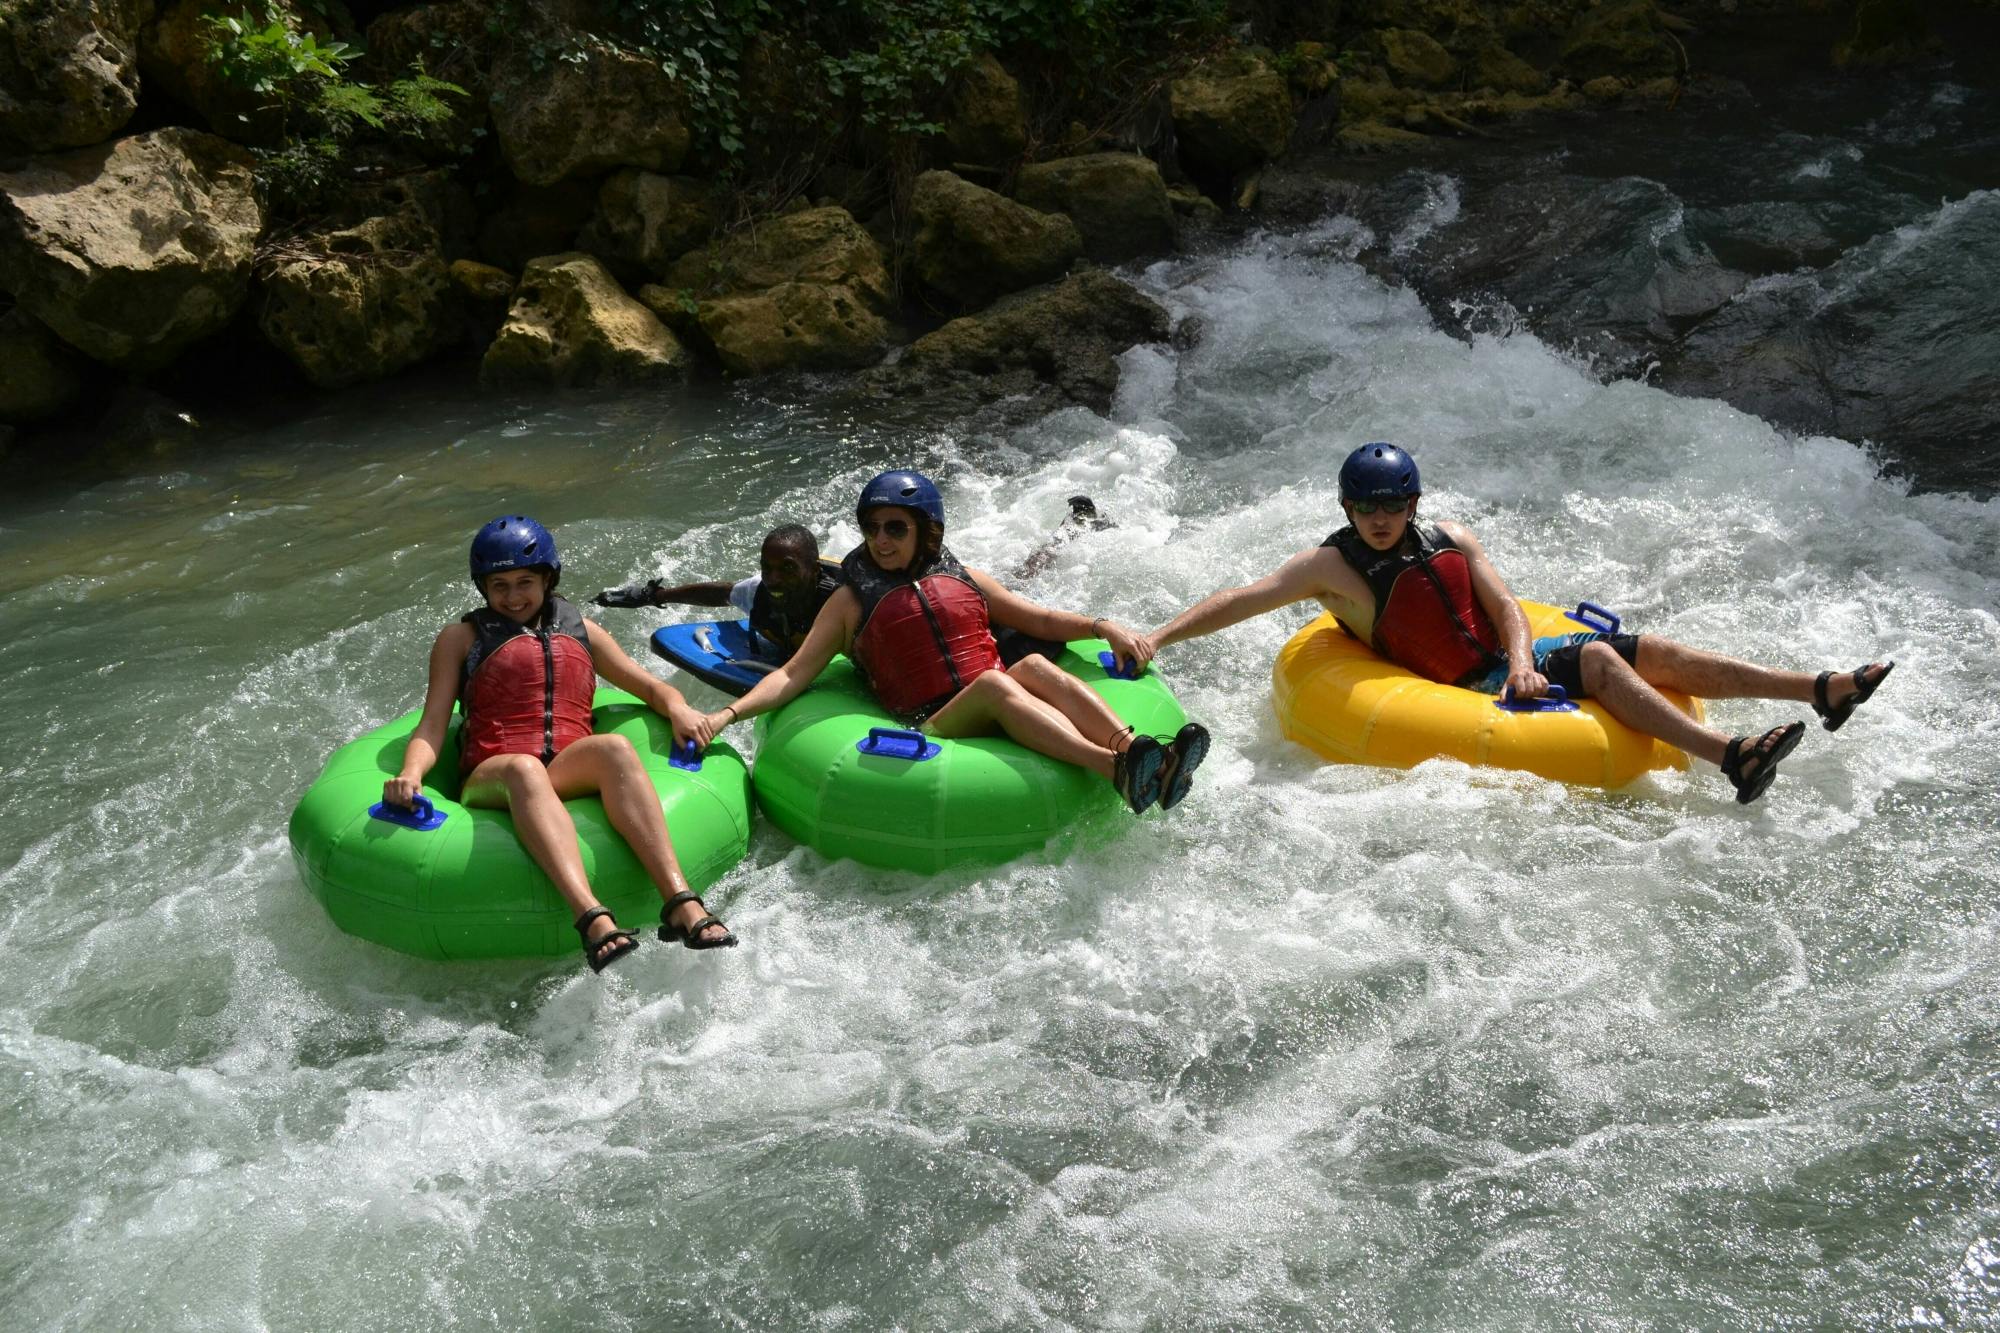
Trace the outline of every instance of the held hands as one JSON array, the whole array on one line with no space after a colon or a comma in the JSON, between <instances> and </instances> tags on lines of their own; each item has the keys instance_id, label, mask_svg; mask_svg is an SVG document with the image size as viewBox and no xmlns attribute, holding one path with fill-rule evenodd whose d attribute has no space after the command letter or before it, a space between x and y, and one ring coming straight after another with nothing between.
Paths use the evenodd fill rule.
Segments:
<instances>
[{"instance_id":1,"label":"held hands","mask_svg":"<svg viewBox=\"0 0 2000 1333\"><path fill-rule=\"evenodd\" d=\"M710 743L727 725L736 720L736 714L733 708L726 706L716 712L698 716L694 719L691 735L699 748L705 750Z\"/></svg>"},{"instance_id":2,"label":"held hands","mask_svg":"<svg viewBox=\"0 0 2000 1333\"><path fill-rule=\"evenodd\" d=\"M669 703L664 712L673 732L676 749L693 744L698 751L705 749L710 737L701 730L703 716L683 701Z\"/></svg>"},{"instance_id":3,"label":"held hands","mask_svg":"<svg viewBox=\"0 0 2000 1333\"><path fill-rule=\"evenodd\" d=\"M415 810L415 798L421 793L421 779L400 775L385 781L383 792L383 804L407 810Z\"/></svg>"},{"instance_id":4,"label":"held hands","mask_svg":"<svg viewBox=\"0 0 2000 1333\"><path fill-rule=\"evenodd\" d=\"M1138 634L1120 623L1107 619L1100 619L1093 624L1102 630L1103 636L1118 659L1131 664L1131 669L1135 675L1144 669L1155 655L1157 648L1151 637Z\"/></svg>"}]
</instances>

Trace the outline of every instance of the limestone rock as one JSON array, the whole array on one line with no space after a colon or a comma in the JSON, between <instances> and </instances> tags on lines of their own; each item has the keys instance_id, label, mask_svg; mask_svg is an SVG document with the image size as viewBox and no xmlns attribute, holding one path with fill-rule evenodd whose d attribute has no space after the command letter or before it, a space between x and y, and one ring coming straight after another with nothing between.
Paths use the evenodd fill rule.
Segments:
<instances>
[{"instance_id":1,"label":"limestone rock","mask_svg":"<svg viewBox=\"0 0 2000 1333\"><path fill-rule=\"evenodd\" d=\"M917 178L910 203L915 225L912 247L917 276L925 289L959 310L978 309L1001 295L1052 280L1064 273L1081 252L1082 242L1076 226L1065 216L1037 211L944 171L929 171Z\"/></svg>"},{"instance_id":2,"label":"limestone rock","mask_svg":"<svg viewBox=\"0 0 2000 1333\"><path fill-rule=\"evenodd\" d=\"M1383 29L1374 35L1383 63L1399 85L1432 88L1445 87L1456 79L1459 67L1457 60L1436 40L1424 32L1408 29Z\"/></svg>"},{"instance_id":3,"label":"limestone rock","mask_svg":"<svg viewBox=\"0 0 2000 1333\"><path fill-rule=\"evenodd\" d=\"M0 173L0 288L65 341L95 359L135 370L159 369L190 343L224 327L245 297L263 218L246 154L212 135L171 127L60 155L32 159L19 171Z\"/></svg>"},{"instance_id":4,"label":"limestone rock","mask_svg":"<svg viewBox=\"0 0 2000 1333\"><path fill-rule=\"evenodd\" d=\"M0 0L0 152L48 152L100 143L122 128L136 109L139 89L138 51L140 27L152 16L151 0Z\"/></svg>"},{"instance_id":5,"label":"limestone rock","mask_svg":"<svg viewBox=\"0 0 2000 1333\"><path fill-rule=\"evenodd\" d=\"M714 229L719 204L714 190L705 180L628 169L612 173L599 187L595 214L579 238L580 247L607 260L615 269L622 266L645 276L663 275L679 257L705 243Z\"/></svg>"},{"instance_id":6,"label":"limestone rock","mask_svg":"<svg viewBox=\"0 0 2000 1333\"><path fill-rule=\"evenodd\" d=\"M1208 187L1223 185L1279 156L1287 147L1293 126L1293 111L1284 79L1259 61L1248 60L1221 69L1200 71L1175 81L1171 89L1173 118L1181 161Z\"/></svg>"},{"instance_id":7,"label":"limestone rock","mask_svg":"<svg viewBox=\"0 0 2000 1333\"><path fill-rule=\"evenodd\" d=\"M1502 94L1510 93L1534 95L1547 91L1549 78L1534 66L1498 43L1487 43L1473 56L1469 69L1469 81L1474 87L1489 89Z\"/></svg>"},{"instance_id":8,"label":"limestone rock","mask_svg":"<svg viewBox=\"0 0 2000 1333\"><path fill-rule=\"evenodd\" d=\"M1163 178L1156 164L1147 158L1129 153L1098 153L1033 164L1022 169L1017 178L1016 197L1031 208L1068 215L1081 233L1085 254L1101 263L1119 263L1135 258L1172 252L1176 242L1174 213Z\"/></svg>"},{"instance_id":9,"label":"limestone rock","mask_svg":"<svg viewBox=\"0 0 2000 1333\"><path fill-rule=\"evenodd\" d=\"M537 72L524 49L505 57L494 71L489 107L499 144L516 178L529 185L545 185L629 166L668 174L677 171L688 153L691 135L682 117L679 88L654 60L604 44L595 44L578 64L559 59Z\"/></svg>"},{"instance_id":10,"label":"limestone rock","mask_svg":"<svg viewBox=\"0 0 2000 1333\"><path fill-rule=\"evenodd\" d=\"M739 374L761 374L784 370L857 368L876 364L889 347L889 325L850 290L838 284L783 283L759 292L718 298L700 303L698 322L726 370Z\"/></svg>"},{"instance_id":11,"label":"limestone rock","mask_svg":"<svg viewBox=\"0 0 2000 1333\"><path fill-rule=\"evenodd\" d=\"M158 6L156 21L142 30L139 53L141 74L146 82L197 113L214 133L242 144L275 145L283 130L282 117L269 96L225 77L221 67L208 57L214 34L206 19L214 15L243 13L246 7L217 0L167 0ZM312 33L316 39L327 40L336 36L334 23L320 7L293 0L268 0L271 17L285 21L294 31ZM345 11L334 5L334 14L345 20Z\"/></svg>"},{"instance_id":12,"label":"limestone rock","mask_svg":"<svg viewBox=\"0 0 2000 1333\"><path fill-rule=\"evenodd\" d=\"M813 208L770 219L679 259L668 272L664 285L686 288L705 296L744 294L791 282L833 284L849 287L872 309L885 314L892 304L892 285L879 245L846 210L830 206Z\"/></svg>"},{"instance_id":13,"label":"limestone rock","mask_svg":"<svg viewBox=\"0 0 2000 1333\"><path fill-rule=\"evenodd\" d=\"M408 76L413 64L420 61L426 73L465 89L465 97L445 96L452 111L448 118L419 130L410 138L426 157L440 162L470 154L486 121L490 84L486 26L493 13L486 0L444 0L380 14L366 28L366 53L358 67L362 77L381 86Z\"/></svg>"},{"instance_id":14,"label":"limestone rock","mask_svg":"<svg viewBox=\"0 0 2000 1333\"><path fill-rule=\"evenodd\" d=\"M532 260L521 277L507 321L482 358L481 377L487 383L577 386L658 381L678 377L688 361L682 344L646 307L626 293L596 259L579 251Z\"/></svg>"},{"instance_id":15,"label":"limestone rock","mask_svg":"<svg viewBox=\"0 0 2000 1333\"><path fill-rule=\"evenodd\" d=\"M979 56L959 74L951 93L944 122L944 136L952 161L999 167L1011 166L1025 151L1027 140L1025 106L1019 84L991 54Z\"/></svg>"},{"instance_id":16,"label":"limestone rock","mask_svg":"<svg viewBox=\"0 0 2000 1333\"><path fill-rule=\"evenodd\" d=\"M1671 75L1679 69L1679 57L1660 20L1660 16L1652 0L1611 0L1584 13L1566 35L1559 60L1564 71L1581 85L1606 76L1639 79Z\"/></svg>"},{"instance_id":17,"label":"limestone rock","mask_svg":"<svg viewBox=\"0 0 2000 1333\"><path fill-rule=\"evenodd\" d=\"M339 388L387 377L440 351L451 339L448 275L433 230L413 213L368 219L352 227L304 234L292 255L271 266L263 276L258 325L267 340L284 352L312 383L323 388Z\"/></svg>"},{"instance_id":18,"label":"limestone rock","mask_svg":"<svg viewBox=\"0 0 2000 1333\"><path fill-rule=\"evenodd\" d=\"M37 421L58 414L77 400L84 387L83 364L38 322L17 309L0 316L0 422L23 423Z\"/></svg>"},{"instance_id":19,"label":"limestone rock","mask_svg":"<svg viewBox=\"0 0 2000 1333\"><path fill-rule=\"evenodd\" d=\"M867 373L866 385L883 393L952 395L986 400L1047 387L1098 410L1107 409L1118 380L1117 356L1135 344L1164 341L1171 331L1167 311L1132 287L1100 270L1086 270L1053 284L1004 298L980 314L958 318L911 344L897 363Z\"/></svg>"}]
</instances>

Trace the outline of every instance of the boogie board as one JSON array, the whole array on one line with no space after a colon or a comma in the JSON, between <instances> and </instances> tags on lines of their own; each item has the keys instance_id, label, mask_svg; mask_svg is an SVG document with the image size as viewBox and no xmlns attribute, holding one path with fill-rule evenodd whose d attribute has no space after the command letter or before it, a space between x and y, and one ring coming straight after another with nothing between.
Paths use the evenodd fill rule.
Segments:
<instances>
[{"instance_id":1,"label":"boogie board","mask_svg":"<svg viewBox=\"0 0 2000 1333\"><path fill-rule=\"evenodd\" d=\"M653 633L649 643L654 654L732 697L741 697L776 665L760 658L746 620L725 622L695 622L666 626Z\"/></svg>"}]
</instances>

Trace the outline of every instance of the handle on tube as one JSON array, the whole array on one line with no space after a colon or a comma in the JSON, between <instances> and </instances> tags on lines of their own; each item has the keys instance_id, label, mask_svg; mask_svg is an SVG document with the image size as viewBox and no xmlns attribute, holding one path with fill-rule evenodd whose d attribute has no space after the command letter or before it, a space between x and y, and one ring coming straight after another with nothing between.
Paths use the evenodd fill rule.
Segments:
<instances>
[{"instance_id":1,"label":"handle on tube","mask_svg":"<svg viewBox=\"0 0 2000 1333\"><path fill-rule=\"evenodd\" d=\"M449 816L438 810L430 799L420 794L413 797L412 808L407 809L379 802L369 807L368 813L371 818L420 831L433 831L444 823Z\"/></svg>"},{"instance_id":2,"label":"handle on tube","mask_svg":"<svg viewBox=\"0 0 2000 1333\"><path fill-rule=\"evenodd\" d=\"M1495 706L1505 711L1523 713L1573 712L1578 710L1578 705L1569 699L1564 688L1560 685L1550 684L1547 695L1534 699L1517 699L1510 687L1505 690L1500 698L1495 700Z\"/></svg>"},{"instance_id":3,"label":"handle on tube","mask_svg":"<svg viewBox=\"0 0 2000 1333\"><path fill-rule=\"evenodd\" d=\"M1580 601L1575 611L1564 612L1566 617L1594 631L1607 634L1619 634L1622 623L1621 617L1598 604L1588 601Z\"/></svg>"},{"instance_id":4,"label":"handle on tube","mask_svg":"<svg viewBox=\"0 0 2000 1333\"><path fill-rule=\"evenodd\" d=\"M939 753L941 747L920 732L906 729L885 727L871 727L867 737L856 743L856 750L862 754L903 759L912 762L921 762Z\"/></svg>"}]
</instances>

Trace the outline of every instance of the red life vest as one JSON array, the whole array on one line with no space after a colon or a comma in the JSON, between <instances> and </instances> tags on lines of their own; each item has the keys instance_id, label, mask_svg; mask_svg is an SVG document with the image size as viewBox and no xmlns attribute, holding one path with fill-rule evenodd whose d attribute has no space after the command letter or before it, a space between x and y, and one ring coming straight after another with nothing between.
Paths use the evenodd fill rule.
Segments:
<instances>
[{"instance_id":1,"label":"red life vest","mask_svg":"<svg viewBox=\"0 0 2000 1333\"><path fill-rule=\"evenodd\" d=\"M591 734L596 674L583 617L571 603L551 594L536 623L517 624L487 607L461 617L475 628L475 640L462 671L459 703L464 715L461 770L466 773L489 756L512 753L535 754L546 764L578 739Z\"/></svg>"},{"instance_id":2,"label":"red life vest","mask_svg":"<svg viewBox=\"0 0 2000 1333\"><path fill-rule=\"evenodd\" d=\"M1321 546L1333 546L1367 582L1375 599L1375 617L1371 646L1382 657L1437 682L1451 684L1482 675L1505 662L1494 625L1474 593L1468 558L1440 528L1425 532L1412 526L1398 547L1385 553L1369 546L1351 526L1330 535Z\"/></svg>"},{"instance_id":3,"label":"red life vest","mask_svg":"<svg viewBox=\"0 0 2000 1333\"><path fill-rule=\"evenodd\" d=\"M884 708L905 720L920 720L941 707L980 675L1002 666L990 627L988 603L961 564L943 548L920 577L882 571L862 546L849 553L842 565L843 578L855 591L861 603L861 622L854 641L853 659Z\"/></svg>"}]
</instances>

